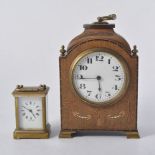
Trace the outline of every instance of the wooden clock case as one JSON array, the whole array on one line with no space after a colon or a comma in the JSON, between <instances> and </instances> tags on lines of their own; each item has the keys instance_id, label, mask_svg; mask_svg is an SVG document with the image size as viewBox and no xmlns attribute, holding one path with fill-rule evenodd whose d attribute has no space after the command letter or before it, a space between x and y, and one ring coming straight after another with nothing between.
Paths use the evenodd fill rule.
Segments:
<instances>
[{"instance_id":1,"label":"wooden clock case","mask_svg":"<svg viewBox=\"0 0 155 155\"><path fill-rule=\"evenodd\" d=\"M98 132L102 131L119 132L125 133L128 138L139 138L137 127L137 109L138 87L138 62L137 49L135 45L132 51L128 43L124 38L117 34L114 30L115 24L110 24L104 21L100 20L99 21L91 24L84 25L85 31L79 35L72 40L69 44L67 50L64 49L64 46L62 46L61 53L59 60L60 70L60 88L61 110L61 129L59 137L62 138L68 138L74 136L76 133L85 131L86 132ZM75 92L71 83L70 78L70 68L75 58L81 53L89 49L93 49L95 48L101 48L111 50L123 58L127 65L129 70L130 77L128 87L123 97L119 100L116 103L104 106L94 106L82 100Z\"/></svg>"}]
</instances>

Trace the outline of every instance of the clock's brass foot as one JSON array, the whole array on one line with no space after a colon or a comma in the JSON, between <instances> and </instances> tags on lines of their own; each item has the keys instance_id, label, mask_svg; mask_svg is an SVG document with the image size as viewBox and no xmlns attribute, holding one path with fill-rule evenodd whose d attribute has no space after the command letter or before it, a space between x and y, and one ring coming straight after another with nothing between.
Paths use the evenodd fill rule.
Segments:
<instances>
[{"instance_id":1,"label":"clock's brass foot","mask_svg":"<svg viewBox=\"0 0 155 155\"><path fill-rule=\"evenodd\" d=\"M18 131L16 130L13 135L14 139L45 139L49 138L49 133L46 129L46 131L33 132L27 131Z\"/></svg>"},{"instance_id":2,"label":"clock's brass foot","mask_svg":"<svg viewBox=\"0 0 155 155\"><path fill-rule=\"evenodd\" d=\"M68 130L61 130L59 136L59 138L72 138L76 133L76 131Z\"/></svg>"},{"instance_id":3,"label":"clock's brass foot","mask_svg":"<svg viewBox=\"0 0 155 155\"><path fill-rule=\"evenodd\" d=\"M15 130L13 134L14 139L45 139L49 138L50 132L50 126L48 123L45 130Z\"/></svg>"},{"instance_id":4,"label":"clock's brass foot","mask_svg":"<svg viewBox=\"0 0 155 155\"><path fill-rule=\"evenodd\" d=\"M127 133L126 131L127 138L133 138L137 139L140 138L138 131L128 131Z\"/></svg>"}]
</instances>

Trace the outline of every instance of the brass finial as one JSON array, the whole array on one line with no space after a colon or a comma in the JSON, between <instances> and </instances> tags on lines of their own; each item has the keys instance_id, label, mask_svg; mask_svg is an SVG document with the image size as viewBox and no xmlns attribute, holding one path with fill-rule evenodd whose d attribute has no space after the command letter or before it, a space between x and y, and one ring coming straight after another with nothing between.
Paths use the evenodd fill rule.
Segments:
<instances>
[{"instance_id":1,"label":"brass finial","mask_svg":"<svg viewBox=\"0 0 155 155\"><path fill-rule=\"evenodd\" d=\"M41 84L39 87L39 90L45 90L46 89L46 85L45 84Z\"/></svg>"},{"instance_id":2,"label":"brass finial","mask_svg":"<svg viewBox=\"0 0 155 155\"><path fill-rule=\"evenodd\" d=\"M115 20L117 16L115 15L117 14L111 14L111 15L99 17L97 17L97 19L99 23L104 22L107 20Z\"/></svg>"},{"instance_id":3,"label":"brass finial","mask_svg":"<svg viewBox=\"0 0 155 155\"><path fill-rule=\"evenodd\" d=\"M60 50L61 56L65 56L66 50L65 51L65 47L66 46L62 45Z\"/></svg>"},{"instance_id":4,"label":"brass finial","mask_svg":"<svg viewBox=\"0 0 155 155\"><path fill-rule=\"evenodd\" d=\"M134 44L132 52L132 56L136 56L138 52L136 44L135 46Z\"/></svg>"},{"instance_id":5,"label":"brass finial","mask_svg":"<svg viewBox=\"0 0 155 155\"><path fill-rule=\"evenodd\" d=\"M19 89L23 88L23 85L17 85L16 88L16 90L21 90Z\"/></svg>"}]
</instances>

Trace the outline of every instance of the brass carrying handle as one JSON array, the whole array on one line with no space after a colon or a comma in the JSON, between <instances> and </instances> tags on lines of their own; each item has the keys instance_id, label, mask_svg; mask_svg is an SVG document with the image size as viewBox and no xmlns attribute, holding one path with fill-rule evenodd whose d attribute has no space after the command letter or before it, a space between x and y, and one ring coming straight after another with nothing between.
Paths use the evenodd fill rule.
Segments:
<instances>
[{"instance_id":1,"label":"brass carrying handle","mask_svg":"<svg viewBox=\"0 0 155 155\"><path fill-rule=\"evenodd\" d=\"M111 15L99 17L97 17L98 22L103 22L107 20L115 20L117 16L115 15L117 14L111 14Z\"/></svg>"},{"instance_id":2,"label":"brass carrying handle","mask_svg":"<svg viewBox=\"0 0 155 155\"><path fill-rule=\"evenodd\" d=\"M47 90L45 89L47 88L45 84L41 84L39 87L25 87L22 85L18 85L16 86L16 90L22 92L33 92L31 91L35 92Z\"/></svg>"}]
</instances>

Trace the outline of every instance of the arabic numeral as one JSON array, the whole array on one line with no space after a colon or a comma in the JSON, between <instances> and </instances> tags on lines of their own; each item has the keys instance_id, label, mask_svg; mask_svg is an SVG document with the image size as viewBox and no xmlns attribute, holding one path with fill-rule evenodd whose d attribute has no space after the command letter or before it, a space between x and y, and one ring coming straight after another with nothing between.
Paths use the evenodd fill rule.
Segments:
<instances>
[{"instance_id":1,"label":"arabic numeral","mask_svg":"<svg viewBox=\"0 0 155 155\"><path fill-rule=\"evenodd\" d=\"M115 79L116 81L120 81L122 79L120 75L115 75Z\"/></svg>"},{"instance_id":2,"label":"arabic numeral","mask_svg":"<svg viewBox=\"0 0 155 155\"><path fill-rule=\"evenodd\" d=\"M96 61L103 61L104 57L105 56L99 55L96 56Z\"/></svg>"},{"instance_id":3,"label":"arabic numeral","mask_svg":"<svg viewBox=\"0 0 155 155\"><path fill-rule=\"evenodd\" d=\"M118 71L119 67L120 66L114 66L112 67L113 71Z\"/></svg>"},{"instance_id":4,"label":"arabic numeral","mask_svg":"<svg viewBox=\"0 0 155 155\"><path fill-rule=\"evenodd\" d=\"M88 96L91 96L92 91L88 91L87 89L87 92Z\"/></svg>"},{"instance_id":5,"label":"arabic numeral","mask_svg":"<svg viewBox=\"0 0 155 155\"><path fill-rule=\"evenodd\" d=\"M80 84L80 87L78 88L82 89L86 89L86 84Z\"/></svg>"},{"instance_id":6,"label":"arabic numeral","mask_svg":"<svg viewBox=\"0 0 155 155\"><path fill-rule=\"evenodd\" d=\"M78 65L80 70L87 70L89 68L85 65Z\"/></svg>"},{"instance_id":7,"label":"arabic numeral","mask_svg":"<svg viewBox=\"0 0 155 155\"><path fill-rule=\"evenodd\" d=\"M112 88L115 90L119 90L117 85L116 85Z\"/></svg>"},{"instance_id":8,"label":"arabic numeral","mask_svg":"<svg viewBox=\"0 0 155 155\"><path fill-rule=\"evenodd\" d=\"M111 95L110 92L105 92L105 96L108 97L112 96Z\"/></svg>"},{"instance_id":9,"label":"arabic numeral","mask_svg":"<svg viewBox=\"0 0 155 155\"><path fill-rule=\"evenodd\" d=\"M82 79L83 77L83 76L79 74L75 74L77 75L74 75L74 79Z\"/></svg>"},{"instance_id":10,"label":"arabic numeral","mask_svg":"<svg viewBox=\"0 0 155 155\"><path fill-rule=\"evenodd\" d=\"M101 94L97 94L95 95L96 99L100 100L102 97L102 95Z\"/></svg>"},{"instance_id":11,"label":"arabic numeral","mask_svg":"<svg viewBox=\"0 0 155 155\"><path fill-rule=\"evenodd\" d=\"M92 58L87 58L87 62L88 64L92 64L93 60L92 62Z\"/></svg>"}]
</instances>

